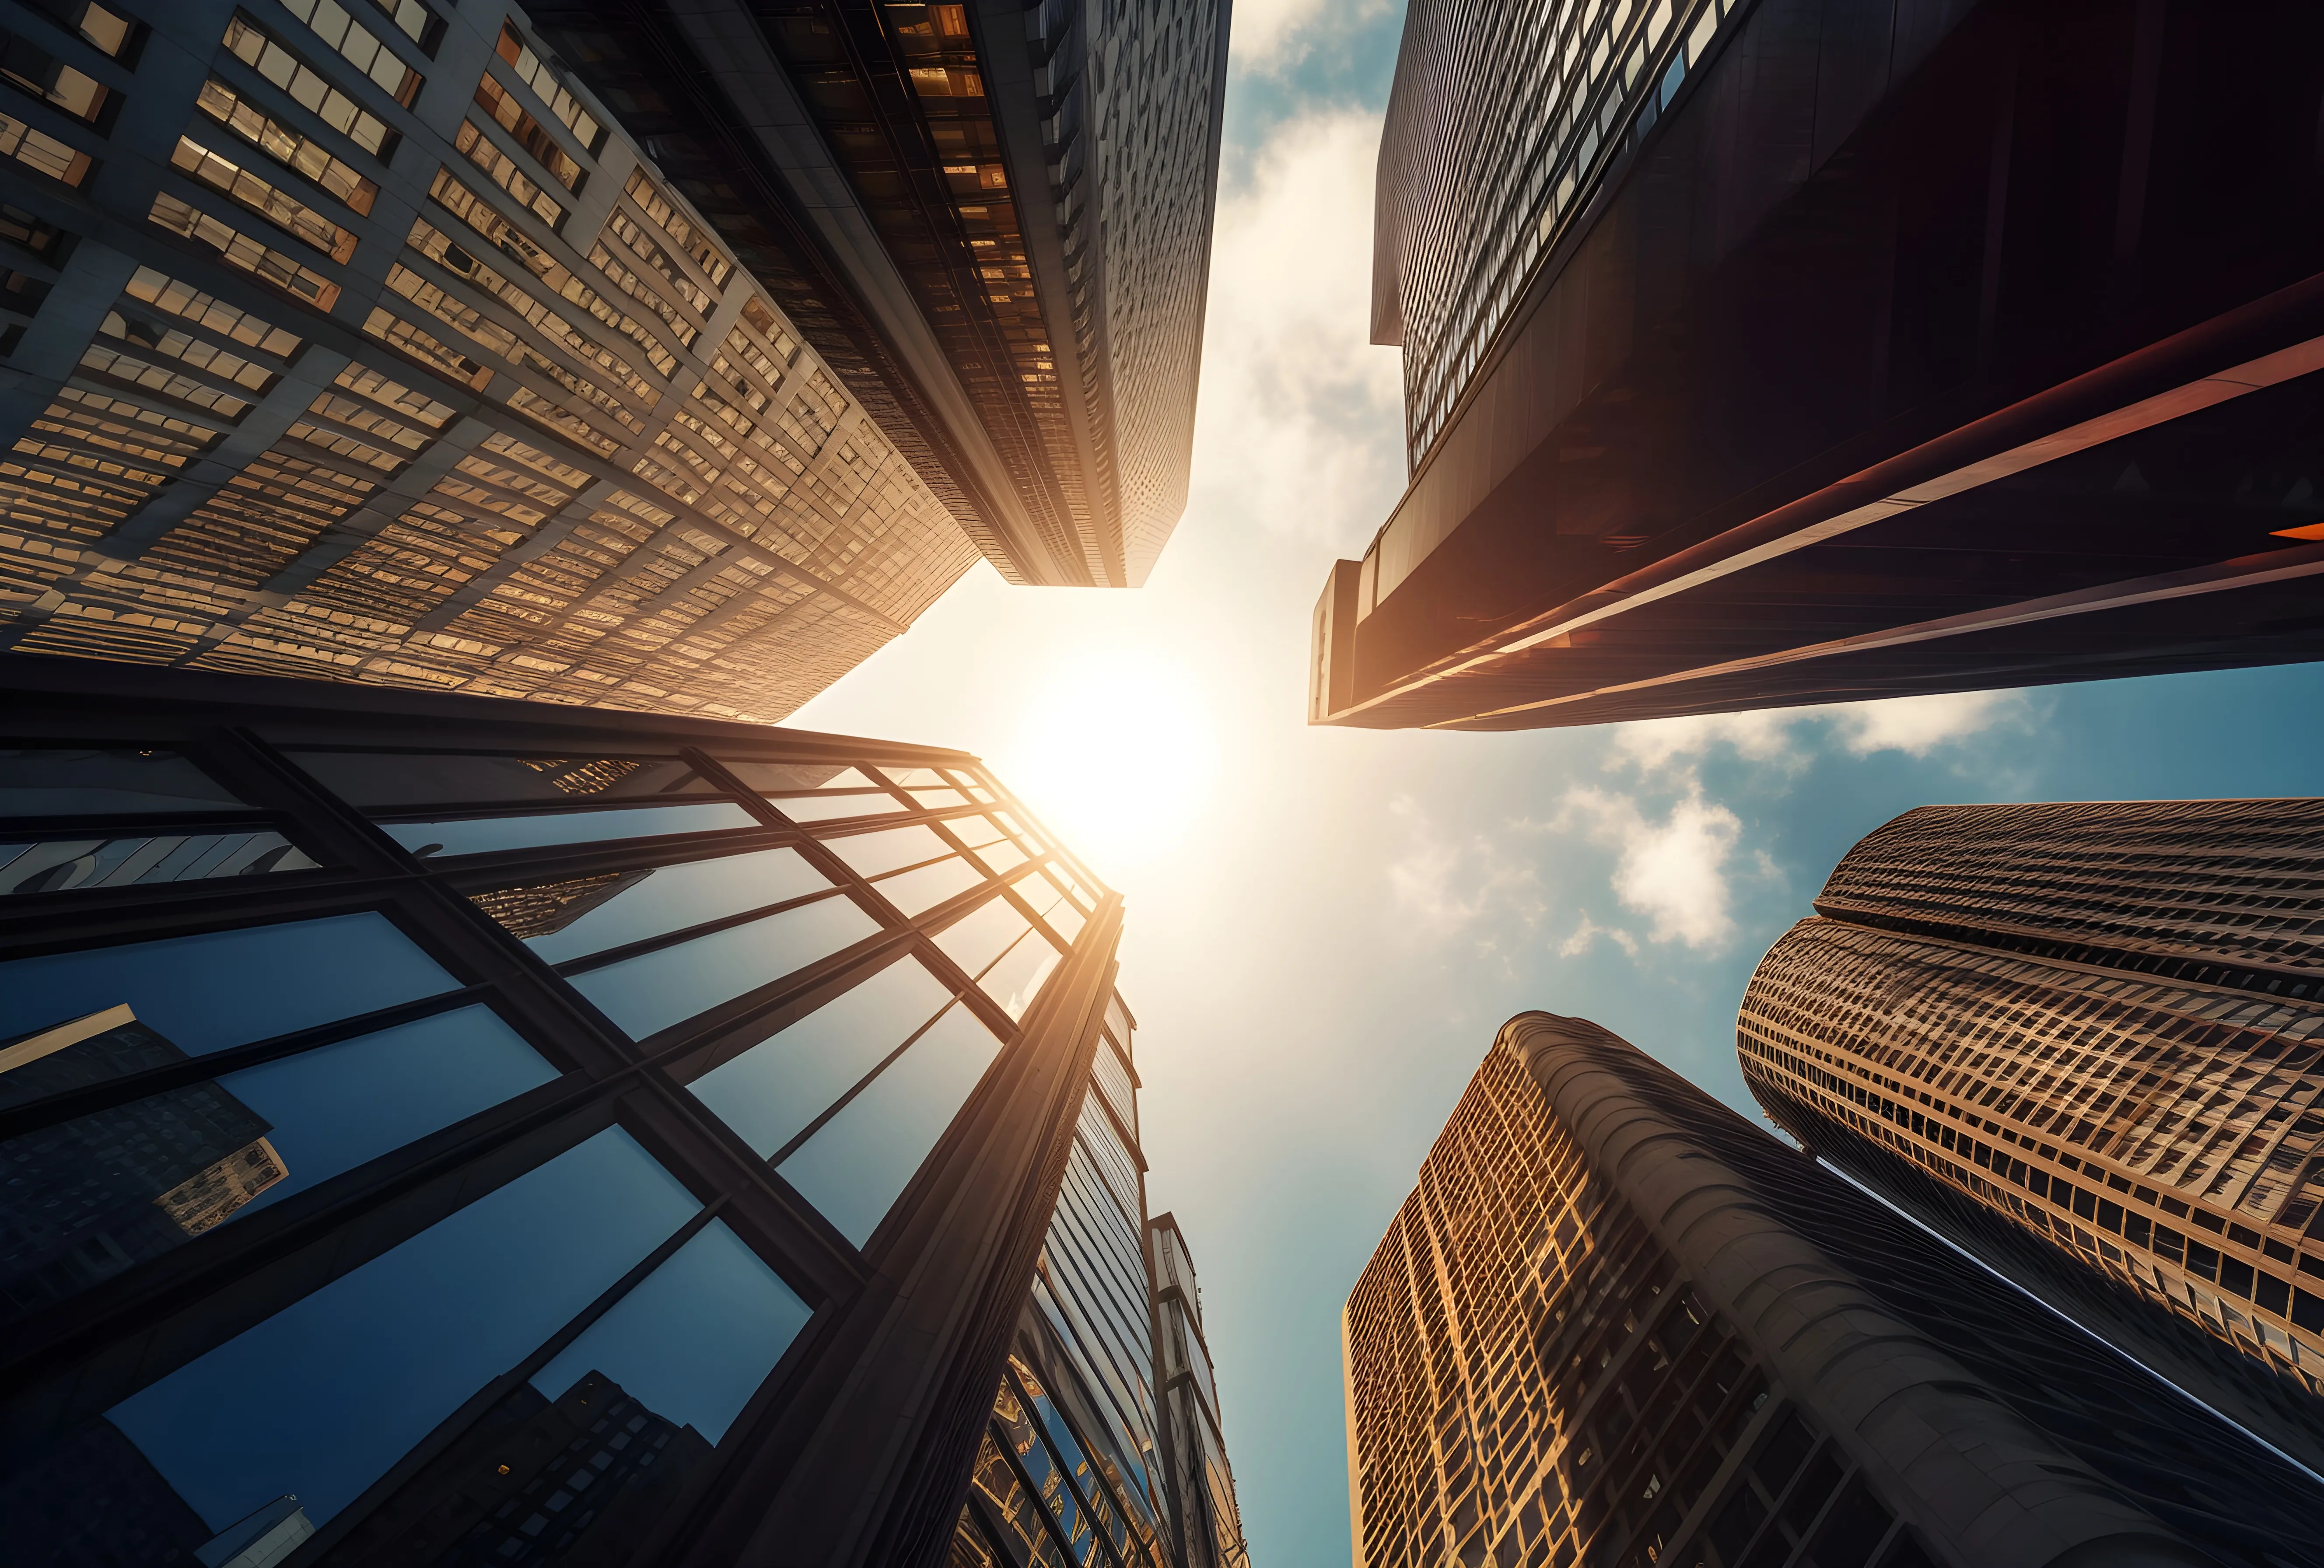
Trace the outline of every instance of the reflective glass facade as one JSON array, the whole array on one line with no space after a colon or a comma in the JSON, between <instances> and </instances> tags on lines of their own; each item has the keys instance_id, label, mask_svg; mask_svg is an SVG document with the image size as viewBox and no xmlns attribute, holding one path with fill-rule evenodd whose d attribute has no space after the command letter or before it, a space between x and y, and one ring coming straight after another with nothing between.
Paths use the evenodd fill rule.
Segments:
<instances>
[{"instance_id":1,"label":"reflective glass facade","mask_svg":"<svg viewBox=\"0 0 2324 1568\"><path fill-rule=\"evenodd\" d=\"M364 1563L936 1562L954 1533L996 1373L1086 1497L1063 1527L1175 1565L1154 1390L1156 1360L1128 1014L1111 989L1120 903L965 754L744 726L26 659L10 661L0 759L0 1496L16 1561Z\"/></svg>"},{"instance_id":2,"label":"reflective glass facade","mask_svg":"<svg viewBox=\"0 0 2324 1568\"><path fill-rule=\"evenodd\" d=\"M1377 171L1372 337L1403 346L1409 484L1360 557L1333 566L1314 612L1310 720L1360 727L1532 728L2311 659L2324 653L2312 581L2324 568L2324 493L2316 441L2324 367L2324 169L2314 157L2315 106L2324 90L2324 14L2298 0L2093 7L2072 0L1427 0L1409 7Z\"/></svg>"},{"instance_id":3,"label":"reflective glass facade","mask_svg":"<svg viewBox=\"0 0 2324 1568\"><path fill-rule=\"evenodd\" d=\"M1616 1037L1585 1021L1526 1013L1506 1026L1423 1167L1419 1181L1350 1297L1344 1317L1355 1560L1370 1568L1407 1563L1776 1565L2313 1563L2318 1484L1798 1153L1776 1142Z\"/></svg>"},{"instance_id":4,"label":"reflective glass facade","mask_svg":"<svg viewBox=\"0 0 2324 1568\"><path fill-rule=\"evenodd\" d=\"M1815 901L1819 915L1787 932L1757 967L1738 1019L1744 1077L1775 1119L1812 1148L1877 1181L1956 1233L1989 1235L2106 1333L2156 1335L2141 1319L2158 1306L2267 1375L2252 1390L2191 1351L2163 1350L2173 1370L2316 1465L2324 1453L2324 1010L2311 910L2324 896L2324 805L2311 799L1923 807L1889 823L1851 849Z\"/></svg>"},{"instance_id":5,"label":"reflective glass facade","mask_svg":"<svg viewBox=\"0 0 2324 1568\"><path fill-rule=\"evenodd\" d=\"M1164 1416L1166 1460L1182 1510L1177 1525L1182 1563L1188 1568L1248 1568L1250 1554L1243 1537L1231 1468L1225 1449L1216 1377L1202 1324L1200 1291L1188 1249L1174 1214L1165 1213L1149 1223L1156 1286L1156 1320L1160 1349L1157 1365Z\"/></svg>"}]
</instances>

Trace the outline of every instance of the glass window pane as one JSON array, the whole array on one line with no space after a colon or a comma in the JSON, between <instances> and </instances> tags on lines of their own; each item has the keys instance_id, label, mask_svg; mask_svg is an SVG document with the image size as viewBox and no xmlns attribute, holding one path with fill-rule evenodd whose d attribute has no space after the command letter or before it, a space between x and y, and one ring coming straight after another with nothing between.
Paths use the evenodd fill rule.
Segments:
<instances>
[{"instance_id":1,"label":"glass window pane","mask_svg":"<svg viewBox=\"0 0 2324 1568\"><path fill-rule=\"evenodd\" d=\"M907 788L931 787L943 788L950 782L944 774L928 768L890 768L881 770L893 784Z\"/></svg>"},{"instance_id":2,"label":"glass window pane","mask_svg":"<svg viewBox=\"0 0 2324 1568\"><path fill-rule=\"evenodd\" d=\"M1108 1037L1102 1035L1095 1054L1093 1077L1116 1113L1134 1137L1138 1130L1135 1095L1130 1073Z\"/></svg>"},{"instance_id":3,"label":"glass window pane","mask_svg":"<svg viewBox=\"0 0 2324 1568\"><path fill-rule=\"evenodd\" d=\"M793 850L779 848L733 856L526 884L471 895L471 899L549 963L558 963L826 889L832 885Z\"/></svg>"},{"instance_id":4,"label":"glass window pane","mask_svg":"<svg viewBox=\"0 0 2324 1568\"><path fill-rule=\"evenodd\" d=\"M184 757L169 750L55 748L0 748L0 816L86 816L233 809L244 804Z\"/></svg>"},{"instance_id":5,"label":"glass window pane","mask_svg":"<svg viewBox=\"0 0 2324 1568\"><path fill-rule=\"evenodd\" d=\"M1001 1043L967 1008L956 1002L917 1042L777 1168L846 1237L860 1247L864 1244L954 1118L999 1050Z\"/></svg>"},{"instance_id":6,"label":"glass window pane","mask_svg":"<svg viewBox=\"0 0 2324 1568\"><path fill-rule=\"evenodd\" d=\"M1052 927L1068 943L1074 941L1086 921L1081 911L1045 875L1022 878L1016 885L1019 893Z\"/></svg>"},{"instance_id":7,"label":"glass window pane","mask_svg":"<svg viewBox=\"0 0 2324 1568\"><path fill-rule=\"evenodd\" d=\"M807 823L862 816L873 816L908 809L903 803L886 791L872 791L772 798L772 804L795 822Z\"/></svg>"},{"instance_id":8,"label":"glass window pane","mask_svg":"<svg viewBox=\"0 0 2324 1568\"><path fill-rule=\"evenodd\" d=\"M762 1157L770 1157L950 1001L953 994L917 961L907 959L892 964L836 1000L692 1083L690 1091Z\"/></svg>"},{"instance_id":9,"label":"glass window pane","mask_svg":"<svg viewBox=\"0 0 2324 1568\"><path fill-rule=\"evenodd\" d=\"M437 806L565 801L718 793L684 761L674 758L559 758L360 752L299 751L293 758L307 771L349 803L374 811L408 810Z\"/></svg>"},{"instance_id":10,"label":"glass window pane","mask_svg":"<svg viewBox=\"0 0 2324 1568\"><path fill-rule=\"evenodd\" d=\"M554 1078L554 1070L487 1008L470 1007L106 1109L0 1143L0 1319L68 1298L144 1259ZM144 1026L128 1021L16 1066L0 1080L24 1099L186 1058L184 1053Z\"/></svg>"},{"instance_id":11,"label":"glass window pane","mask_svg":"<svg viewBox=\"0 0 2324 1568\"><path fill-rule=\"evenodd\" d=\"M932 860L954 853L927 826L917 824L871 834L838 837L826 841L825 846L859 874L868 877L918 862Z\"/></svg>"},{"instance_id":12,"label":"glass window pane","mask_svg":"<svg viewBox=\"0 0 2324 1568\"><path fill-rule=\"evenodd\" d=\"M1029 923L1005 898L994 897L935 936L935 944L972 976L980 974L1030 928Z\"/></svg>"},{"instance_id":13,"label":"glass window pane","mask_svg":"<svg viewBox=\"0 0 2324 1568\"><path fill-rule=\"evenodd\" d=\"M769 794L807 790L881 789L868 777L857 769L841 764L820 763L807 764L726 761L725 765L741 781Z\"/></svg>"},{"instance_id":14,"label":"glass window pane","mask_svg":"<svg viewBox=\"0 0 2324 1568\"><path fill-rule=\"evenodd\" d=\"M937 809L968 804L967 798L957 789L915 789L908 791L913 800L923 808Z\"/></svg>"},{"instance_id":15,"label":"glass window pane","mask_svg":"<svg viewBox=\"0 0 2324 1568\"><path fill-rule=\"evenodd\" d=\"M382 824L383 830L407 849L422 857L611 841L616 839L757 826L756 819L733 802L711 803L415 823Z\"/></svg>"},{"instance_id":16,"label":"glass window pane","mask_svg":"<svg viewBox=\"0 0 2324 1568\"><path fill-rule=\"evenodd\" d=\"M572 983L634 1038L641 1039L837 951L879 930L878 924L844 896L835 896L572 977Z\"/></svg>"},{"instance_id":17,"label":"glass window pane","mask_svg":"<svg viewBox=\"0 0 2324 1568\"><path fill-rule=\"evenodd\" d=\"M1061 955L1047 939L1037 933L1028 933L978 979L984 992L1011 1018L1020 1020L1061 959Z\"/></svg>"},{"instance_id":18,"label":"glass window pane","mask_svg":"<svg viewBox=\"0 0 2324 1568\"><path fill-rule=\"evenodd\" d=\"M697 1202L623 1132L611 1129L497 1190L113 1407L108 1416L164 1480L215 1531L286 1495L318 1526L344 1508L480 1388L519 1363L692 1215Z\"/></svg>"},{"instance_id":19,"label":"glass window pane","mask_svg":"<svg viewBox=\"0 0 2324 1568\"><path fill-rule=\"evenodd\" d=\"M277 832L263 830L189 835L134 835L113 838L93 837L0 844L0 894L13 895L194 880L305 869L318 864Z\"/></svg>"},{"instance_id":20,"label":"glass window pane","mask_svg":"<svg viewBox=\"0 0 2324 1568\"><path fill-rule=\"evenodd\" d=\"M365 912L37 956L0 964L0 1038L13 1049L28 1042L18 1038L52 1030L124 1005L144 1024L185 1053L197 1055L269 1038L457 987L457 983L378 912Z\"/></svg>"},{"instance_id":21,"label":"glass window pane","mask_svg":"<svg viewBox=\"0 0 2324 1568\"><path fill-rule=\"evenodd\" d=\"M711 1444L718 1442L811 1314L808 1306L720 1220L711 1222L530 1380L550 1400L560 1400L587 1376L613 1383L663 1420L696 1431Z\"/></svg>"},{"instance_id":22,"label":"glass window pane","mask_svg":"<svg viewBox=\"0 0 2324 1568\"><path fill-rule=\"evenodd\" d=\"M984 872L961 856L954 855L948 859L879 881L873 885L904 914L915 915L986 880Z\"/></svg>"}]
</instances>

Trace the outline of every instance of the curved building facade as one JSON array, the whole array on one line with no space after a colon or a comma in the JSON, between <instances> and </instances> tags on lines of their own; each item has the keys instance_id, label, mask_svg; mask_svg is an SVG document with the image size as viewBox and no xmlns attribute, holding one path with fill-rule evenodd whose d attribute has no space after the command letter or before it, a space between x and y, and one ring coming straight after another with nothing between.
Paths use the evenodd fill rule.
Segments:
<instances>
[{"instance_id":1,"label":"curved building facade","mask_svg":"<svg viewBox=\"0 0 2324 1568\"><path fill-rule=\"evenodd\" d=\"M1351 1423L1351 1517L1358 1563L1805 1565L2301 1563L2322 1562L2308 1526L2324 1487L1811 1159L1779 1143L1615 1036L1583 1020L1528 1012L1505 1024L1349 1301L1343 1320Z\"/></svg>"},{"instance_id":2,"label":"curved building facade","mask_svg":"<svg viewBox=\"0 0 2324 1568\"><path fill-rule=\"evenodd\" d=\"M1811 1148L1880 1184L1958 1235L1973 1230L2017 1260L2018 1271L2113 1333L2142 1335L2152 1357L2324 1469L2324 999L2314 909L2324 909L2324 806L2310 799L1921 807L1882 827L1851 849L1815 901L1819 914L1789 931L1759 964L1739 1010L1738 1043L1745 1079L1773 1117ZM2210 1342L2202 1348L2148 1320L2158 1305Z\"/></svg>"}]
</instances>

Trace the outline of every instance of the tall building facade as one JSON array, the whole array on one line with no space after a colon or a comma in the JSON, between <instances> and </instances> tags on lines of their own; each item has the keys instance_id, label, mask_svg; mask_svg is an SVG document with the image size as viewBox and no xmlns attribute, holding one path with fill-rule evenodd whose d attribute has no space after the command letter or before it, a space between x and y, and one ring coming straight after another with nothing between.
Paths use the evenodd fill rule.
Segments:
<instances>
[{"instance_id":1,"label":"tall building facade","mask_svg":"<svg viewBox=\"0 0 2324 1568\"><path fill-rule=\"evenodd\" d=\"M1871 833L1847 854L1815 901L1817 915L1786 932L1757 966L1738 1017L1738 1047L1746 1081L1770 1115L1796 1138L2116 1338L2136 1335L2148 1360L2318 1469L2324 1467L2324 801L2283 799L1920 807Z\"/></svg>"},{"instance_id":2,"label":"tall building facade","mask_svg":"<svg viewBox=\"0 0 2324 1568\"><path fill-rule=\"evenodd\" d=\"M1409 487L1360 558L1335 565L1315 610L1311 721L1370 727L1524 728L2311 659L2324 647L2310 582L2324 567L2324 506L2307 437L2324 364L2324 176L2312 153L2324 18L2291 0L2091 8L2064 0L1548 0L1499 7L1418 0L1409 9L1379 160L1372 337L1403 351Z\"/></svg>"},{"instance_id":3,"label":"tall building facade","mask_svg":"<svg viewBox=\"0 0 2324 1568\"><path fill-rule=\"evenodd\" d=\"M0 746L0 1500L14 1562L350 1564L1072 1562L1181 1568L1183 1520L1209 1520L1218 1498L1184 1495L1171 1458L1184 1349L1160 1333L1180 1284L1157 1292L1138 1134L1132 1018L1113 987L1121 904L964 753L742 724L57 659L6 659Z\"/></svg>"},{"instance_id":4,"label":"tall building facade","mask_svg":"<svg viewBox=\"0 0 2324 1568\"><path fill-rule=\"evenodd\" d=\"M0 650L765 721L781 718L904 628L984 552L1016 582L1139 582L1183 505L1210 224L1224 7L1128 14L1053 6L1056 39L959 7L861 6L796 27L802 37L847 30L885 51L884 130L842 116L789 125L791 162L735 154L686 88L715 74L690 67L659 97L630 69L667 53L650 38L608 42L632 12L589 6L549 33L524 10L461 10L420 0L69 3L10 19L0 120ZM839 178L833 150L908 134L944 163L915 166L911 233L825 234L816 224L905 198L877 157ZM788 24L736 14L763 53ZM767 62L759 87L805 91ZM733 39L718 63L755 71Z\"/></svg>"},{"instance_id":5,"label":"tall building facade","mask_svg":"<svg viewBox=\"0 0 2324 1568\"><path fill-rule=\"evenodd\" d=\"M2317 1563L2312 1522L2324 1486L1820 1166L1753 1126L1625 1042L1587 1021L1529 1012L1504 1026L1349 1300L1343 1320L1354 1559L1366 1568L1406 1564L1879 1568L2076 1564Z\"/></svg>"}]
</instances>

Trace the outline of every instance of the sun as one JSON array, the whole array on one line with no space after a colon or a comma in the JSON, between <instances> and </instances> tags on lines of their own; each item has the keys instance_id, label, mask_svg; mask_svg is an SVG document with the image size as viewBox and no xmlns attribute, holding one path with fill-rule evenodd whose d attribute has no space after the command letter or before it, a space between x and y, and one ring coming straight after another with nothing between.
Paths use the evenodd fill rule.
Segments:
<instances>
[{"instance_id":1,"label":"sun","mask_svg":"<svg viewBox=\"0 0 2324 1568\"><path fill-rule=\"evenodd\" d=\"M1209 801L1215 761L1213 710L1198 683L1184 666L1161 655L1119 655L1060 669L1028 691L1028 705L1007 750L988 754L1002 781L1101 878L1109 881L1185 851Z\"/></svg>"}]
</instances>

